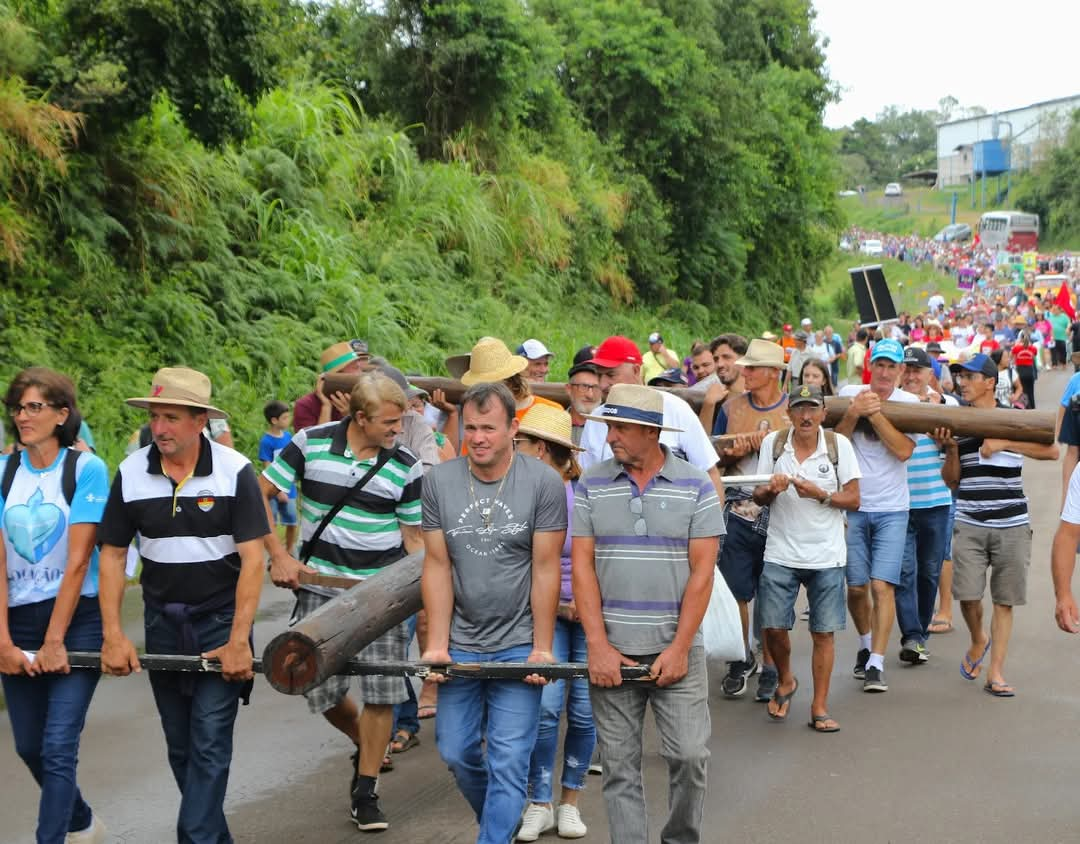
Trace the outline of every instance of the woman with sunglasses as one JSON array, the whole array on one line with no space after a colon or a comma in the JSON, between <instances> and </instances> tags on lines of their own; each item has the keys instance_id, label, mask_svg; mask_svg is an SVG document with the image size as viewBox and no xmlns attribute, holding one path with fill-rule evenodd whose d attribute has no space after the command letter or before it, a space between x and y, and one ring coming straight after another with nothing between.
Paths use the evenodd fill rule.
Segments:
<instances>
[{"instance_id":1,"label":"woman with sunglasses","mask_svg":"<svg viewBox=\"0 0 1080 844\"><path fill-rule=\"evenodd\" d=\"M530 802L525 811L517 841L534 841L543 833L557 826L558 836L565 838L581 838L588 832L577 807L579 793L583 788L596 741L596 737L587 679L550 682L543 688L538 733L530 764L529 781ZM566 486L568 511L572 513L574 500L573 483L580 477L581 471L574 454L582 450L573 444L571 417L567 411L536 403L521 418L515 445L519 453L541 460L559 472ZM571 589L570 534L568 530L561 557L562 569L560 600L553 641L553 654L557 662L586 662L587 654L584 630L578 618ZM561 797L557 811L552 807L554 770L560 719L567 698L567 728L565 737ZM567 681L570 685L569 696L566 691Z\"/></svg>"},{"instance_id":2,"label":"woman with sunglasses","mask_svg":"<svg viewBox=\"0 0 1080 844\"><path fill-rule=\"evenodd\" d=\"M4 398L18 448L5 462L0 500L0 568L4 575L4 588L0 589L0 675L17 752L41 788L36 835L37 844L87 844L104 840L106 830L85 801L76 783L76 767L81 730L100 674L95 670L70 668L66 650L101 650L102 624L97 598L97 568L96 533L109 491L106 465L91 452L73 452L81 423L72 382L66 376L41 366L21 371L11 383Z\"/></svg>"}]
</instances>

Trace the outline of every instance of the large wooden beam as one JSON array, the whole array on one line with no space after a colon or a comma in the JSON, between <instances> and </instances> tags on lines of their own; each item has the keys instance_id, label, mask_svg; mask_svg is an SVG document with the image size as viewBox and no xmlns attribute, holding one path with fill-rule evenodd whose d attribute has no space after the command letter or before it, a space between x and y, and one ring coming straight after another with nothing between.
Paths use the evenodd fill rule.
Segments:
<instances>
[{"instance_id":1,"label":"large wooden beam","mask_svg":"<svg viewBox=\"0 0 1080 844\"><path fill-rule=\"evenodd\" d=\"M288 694L300 694L320 684L341 670L345 664L361 650L388 630L418 611L421 607L420 582L424 553L420 551L396 562L328 602L314 613L272 639L263 651L263 667L267 679L276 690Z\"/></svg>"},{"instance_id":2,"label":"large wooden beam","mask_svg":"<svg viewBox=\"0 0 1080 844\"><path fill-rule=\"evenodd\" d=\"M883 413L901 431L907 433L928 433L938 427L949 427L955 435L1002 439L1048 444L1054 442L1056 416L1055 411L1003 409L982 409L923 404L884 402ZM410 382L431 392L435 389L445 390L448 401L459 403L466 389L460 382L447 378L412 377ZM568 401L565 385L556 383L530 384L535 394L567 405ZM850 399L831 397L826 400L826 426L835 426L847 408ZM669 391L685 399L697 412L700 408L702 392L672 387ZM356 376L328 376L326 382L329 390L349 390Z\"/></svg>"}]
</instances>

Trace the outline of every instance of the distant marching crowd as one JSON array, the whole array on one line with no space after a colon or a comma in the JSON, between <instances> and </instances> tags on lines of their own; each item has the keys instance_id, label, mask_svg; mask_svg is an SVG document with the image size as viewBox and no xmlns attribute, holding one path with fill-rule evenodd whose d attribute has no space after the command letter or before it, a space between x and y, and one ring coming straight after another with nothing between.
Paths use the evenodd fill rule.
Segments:
<instances>
[{"instance_id":1,"label":"distant marching crowd","mask_svg":"<svg viewBox=\"0 0 1080 844\"><path fill-rule=\"evenodd\" d=\"M996 699L1019 693L1004 675L1014 607L1025 604L1032 531L1021 474L1023 459L1056 460L1059 446L953 434L946 421L927 433L907 433L893 415L897 403L1033 409L1035 377L1080 358L1070 299L975 294L947 303L940 294L928 298L927 311L872 330L855 325L847 340L808 319L753 338L724 332L679 354L658 330L639 343L618 334L582 347L568 364L564 386L546 384L556 358L537 338L511 348L490 336L445 363L463 394L427 393L359 340L335 342L322 353L313 390L292 403L270 401L256 465L233 449L225 411L214 406L209 378L185 366L160 369L145 394L126 401L148 414L110 483L67 376L39 366L18 373L4 395L16 448L0 467L0 558L8 588L0 591L0 673L17 752L40 787L37 842L105 842L108 832L75 780L80 735L99 676L140 672L140 657L120 622L127 570L138 548L147 653L202 655L220 661L221 673L148 672L180 801L176 829L178 842L231 842L224 806L238 706L252 691L252 627L265 577L296 593L294 624L366 578L423 550L422 612L386 631L358 655L367 662L405 661L415 637L424 663L529 663L537 668L521 680L467 680L434 674L418 688L392 674L360 677L354 699L349 677L337 676L306 693L307 704L350 742L349 808L360 832L389 828L378 794L378 778L419 741L422 719L436 718L435 745L476 817L478 842L532 841L551 830L568 839L588 834L577 802L591 768L601 773L611 839L618 844L651 840L642 777L645 708L652 707L671 783L662 841L699 841L706 794L710 731L708 663L700 628L719 572L738 609L745 653L722 666L721 693L741 698L756 674L754 697L773 721L787 721L801 684L792 669L790 632L802 614L814 648L805 724L819 734L841 730L828 706L837 632L855 627L853 674L868 694L888 691L885 657L896 640L899 663L917 667L930 661L930 636L953 631L955 600L970 638L959 672ZM1062 521L1053 559L1058 625L1072 633L1080 628L1070 583L1080 528L1080 379L1072 377L1058 409L1058 441L1066 447ZM545 664L587 661L590 679L548 681ZM68 651L101 651L101 671L70 668ZM651 682L622 681L622 666L648 665ZM827 398L851 399L827 429ZM555 795L559 726L566 716L558 800Z\"/></svg>"}]
</instances>

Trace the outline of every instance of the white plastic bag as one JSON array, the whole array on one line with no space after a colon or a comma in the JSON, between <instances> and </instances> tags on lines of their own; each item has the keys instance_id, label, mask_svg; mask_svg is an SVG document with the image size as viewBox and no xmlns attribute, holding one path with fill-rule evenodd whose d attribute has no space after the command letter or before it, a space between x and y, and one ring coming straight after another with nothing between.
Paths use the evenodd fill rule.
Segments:
<instances>
[{"instance_id":1,"label":"white plastic bag","mask_svg":"<svg viewBox=\"0 0 1080 844\"><path fill-rule=\"evenodd\" d=\"M720 572L715 570L710 601L702 622L701 629L707 658L710 662L721 663L746 659L746 651L738 605Z\"/></svg>"}]
</instances>

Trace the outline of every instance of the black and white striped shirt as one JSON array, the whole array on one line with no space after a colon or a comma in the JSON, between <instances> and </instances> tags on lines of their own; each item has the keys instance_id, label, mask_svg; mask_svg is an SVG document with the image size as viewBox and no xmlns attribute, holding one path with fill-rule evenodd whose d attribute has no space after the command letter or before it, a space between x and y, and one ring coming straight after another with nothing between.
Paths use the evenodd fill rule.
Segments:
<instances>
[{"instance_id":1,"label":"black and white striped shirt","mask_svg":"<svg viewBox=\"0 0 1080 844\"><path fill-rule=\"evenodd\" d=\"M957 437L961 474L956 494L956 521L971 525L998 528L1018 527L1029 524L1028 503L1022 485L1022 456L1009 452L1000 452L988 461L979 456L983 438Z\"/></svg>"},{"instance_id":2,"label":"black and white striped shirt","mask_svg":"<svg viewBox=\"0 0 1080 844\"><path fill-rule=\"evenodd\" d=\"M202 436L198 460L192 475L179 485L162 471L160 452L154 443L127 457L118 468L99 530L100 542L125 548L138 533L143 567L141 581L146 597L159 603L201 604L226 590L235 590L241 564L236 544L261 538L269 532L264 503L254 469L246 457Z\"/></svg>"}]
</instances>

